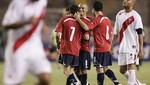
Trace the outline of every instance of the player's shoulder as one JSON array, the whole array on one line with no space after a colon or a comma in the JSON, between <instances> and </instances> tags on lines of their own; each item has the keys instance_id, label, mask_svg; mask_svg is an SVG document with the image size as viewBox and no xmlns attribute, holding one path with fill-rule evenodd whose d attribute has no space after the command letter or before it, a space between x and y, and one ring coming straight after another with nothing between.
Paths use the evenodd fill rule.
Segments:
<instances>
[{"instance_id":1,"label":"player's shoulder","mask_svg":"<svg viewBox=\"0 0 150 85\"><path fill-rule=\"evenodd\" d=\"M70 21L76 21L76 19L72 16L66 16L64 17L63 18L63 22Z\"/></svg>"},{"instance_id":2,"label":"player's shoulder","mask_svg":"<svg viewBox=\"0 0 150 85\"><path fill-rule=\"evenodd\" d=\"M132 12L135 17L140 18L141 16L140 15L137 11L133 10Z\"/></svg>"},{"instance_id":3,"label":"player's shoulder","mask_svg":"<svg viewBox=\"0 0 150 85\"><path fill-rule=\"evenodd\" d=\"M123 14L125 11L123 8L122 10L121 10L117 13L116 17Z\"/></svg>"}]
</instances>

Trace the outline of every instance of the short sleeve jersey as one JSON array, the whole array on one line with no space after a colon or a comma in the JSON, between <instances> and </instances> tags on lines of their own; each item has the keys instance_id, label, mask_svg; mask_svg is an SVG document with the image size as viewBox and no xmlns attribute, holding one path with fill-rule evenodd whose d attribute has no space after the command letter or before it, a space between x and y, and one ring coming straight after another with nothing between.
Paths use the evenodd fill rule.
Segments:
<instances>
[{"instance_id":1,"label":"short sleeve jersey","mask_svg":"<svg viewBox=\"0 0 150 85\"><path fill-rule=\"evenodd\" d=\"M125 10L121 10L116 16L116 18L113 34L115 35L119 35L119 52L122 53L122 52L125 53L137 53L139 49L138 36L136 30L137 29L142 28L143 30L143 26L141 18L139 14L134 10L130 11L132 12L126 13Z\"/></svg>"},{"instance_id":2,"label":"short sleeve jersey","mask_svg":"<svg viewBox=\"0 0 150 85\"><path fill-rule=\"evenodd\" d=\"M78 22L71 16L67 16L67 17L62 18L59 22L56 28L56 33L57 32L58 32L57 30L60 29L59 33L60 32L62 32L61 38L60 49L61 54L69 54L77 56L79 55L79 51L81 47L81 42L80 44L81 40L81 37L82 29Z\"/></svg>"},{"instance_id":3,"label":"short sleeve jersey","mask_svg":"<svg viewBox=\"0 0 150 85\"><path fill-rule=\"evenodd\" d=\"M20 4L17 2L13 5L14 7L14 9L13 10L10 8L13 8L13 7L10 6L10 7L6 13L6 15L4 19L3 18L4 25L7 25L15 23L19 21L27 21L32 17L34 17L38 19L39 23L37 25L27 24L19 28L14 30L12 29L11 28L8 32L8 41L7 41L9 45L12 44L13 46L14 52L18 49L24 48L22 47L25 46L29 46L28 49L29 49L28 52L31 52L36 50L31 50L36 48L38 47L41 48L42 46L41 38L40 36L41 30L43 23L43 19L45 12L46 8L45 10L47 4L47 0L41 0L35 3L27 3L20 1L22 3ZM18 16L16 20L12 18L10 18L8 17L12 17L7 15L11 15L12 12L13 14L12 16L15 17L13 16ZM12 11L8 11L11 10L12 10ZM18 15L13 15L16 14ZM8 22L11 21L13 22ZM24 52L26 52L25 50ZM21 8L18 8L19 7ZM22 10L23 9L25 10ZM30 45L27 45L28 44Z\"/></svg>"},{"instance_id":4,"label":"short sleeve jersey","mask_svg":"<svg viewBox=\"0 0 150 85\"><path fill-rule=\"evenodd\" d=\"M86 40L82 38L81 41L81 49L79 50L88 51L89 53L90 49L89 46L90 48L89 44L90 46L89 41L90 40ZM88 17L81 18L84 23L85 21L85 24L87 24L91 30L93 28L93 24L91 20L93 18L86 16ZM88 35L89 35L89 31L83 31L83 36L87 34Z\"/></svg>"},{"instance_id":5,"label":"short sleeve jersey","mask_svg":"<svg viewBox=\"0 0 150 85\"><path fill-rule=\"evenodd\" d=\"M112 34L112 28L111 21L106 17L102 15L100 15L95 18L93 20L94 25L96 26L93 30L94 44L94 52L108 52L110 49L111 40L110 42Z\"/></svg>"}]
</instances>

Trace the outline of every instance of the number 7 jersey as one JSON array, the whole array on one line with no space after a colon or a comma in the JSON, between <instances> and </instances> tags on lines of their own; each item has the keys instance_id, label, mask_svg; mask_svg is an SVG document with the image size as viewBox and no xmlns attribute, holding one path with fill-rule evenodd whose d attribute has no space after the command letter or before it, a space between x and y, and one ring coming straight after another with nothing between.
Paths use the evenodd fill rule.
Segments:
<instances>
[{"instance_id":1,"label":"number 7 jersey","mask_svg":"<svg viewBox=\"0 0 150 85\"><path fill-rule=\"evenodd\" d=\"M55 32L60 32L62 33L61 37L60 50L61 54L69 54L77 56L79 55L79 51L81 47L81 37L83 29L82 28L79 24L78 21L71 16L67 16L67 17L62 18L57 25Z\"/></svg>"}]
</instances>

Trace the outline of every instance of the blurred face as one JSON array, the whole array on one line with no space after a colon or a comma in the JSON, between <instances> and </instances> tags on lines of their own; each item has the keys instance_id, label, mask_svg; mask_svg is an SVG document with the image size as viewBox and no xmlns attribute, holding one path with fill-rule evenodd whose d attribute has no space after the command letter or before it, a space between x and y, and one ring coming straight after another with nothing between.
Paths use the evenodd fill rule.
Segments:
<instances>
[{"instance_id":1,"label":"blurred face","mask_svg":"<svg viewBox=\"0 0 150 85\"><path fill-rule=\"evenodd\" d=\"M88 8L87 4L82 4L80 3L78 7L79 7L81 18L82 16L85 17L87 12L88 12Z\"/></svg>"},{"instance_id":2,"label":"blurred face","mask_svg":"<svg viewBox=\"0 0 150 85\"><path fill-rule=\"evenodd\" d=\"M136 0L124 0L123 2L123 6L125 9L128 8L132 7L134 5L135 1Z\"/></svg>"},{"instance_id":3,"label":"blurred face","mask_svg":"<svg viewBox=\"0 0 150 85\"><path fill-rule=\"evenodd\" d=\"M69 16L70 14L70 12L69 11L65 11L66 16Z\"/></svg>"}]
</instances>

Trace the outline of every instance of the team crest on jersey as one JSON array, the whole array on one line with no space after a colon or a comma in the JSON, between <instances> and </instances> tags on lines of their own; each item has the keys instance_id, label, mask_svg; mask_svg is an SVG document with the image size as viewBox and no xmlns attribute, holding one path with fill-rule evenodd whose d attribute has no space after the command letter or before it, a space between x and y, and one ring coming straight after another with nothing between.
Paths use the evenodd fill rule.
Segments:
<instances>
[{"instance_id":1,"label":"team crest on jersey","mask_svg":"<svg viewBox=\"0 0 150 85\"><path fill-rule=\"evenodd\" d=\"M119 15L123 14L123 12L120 12Z\"/></svg>"}]
</instances>

